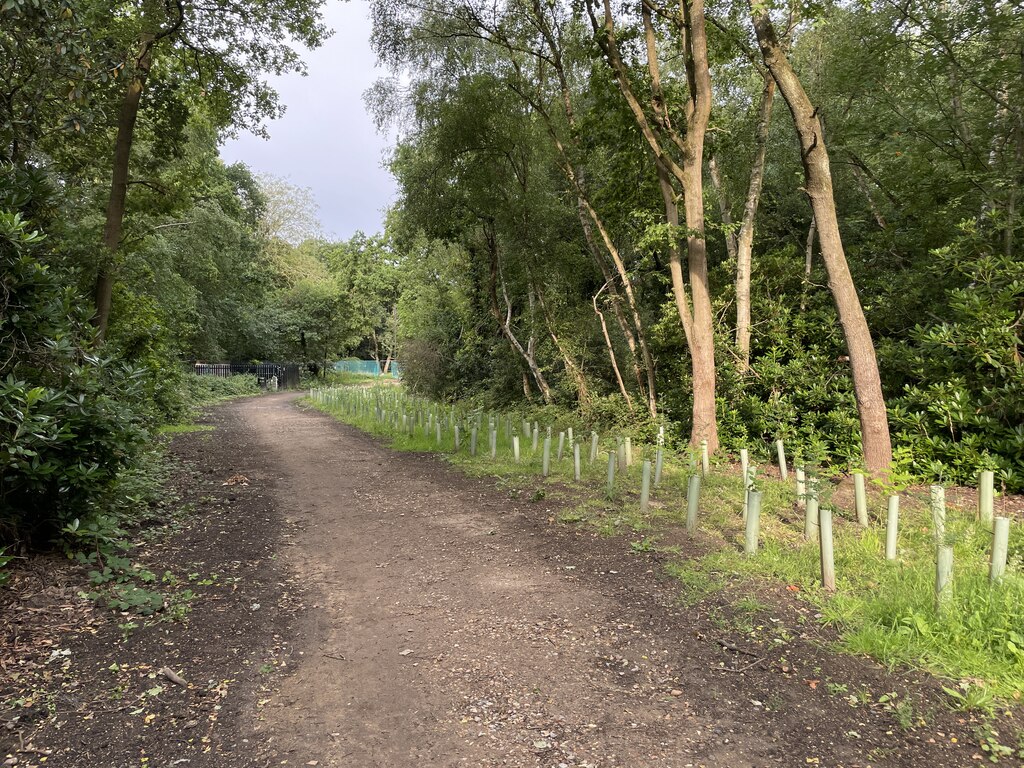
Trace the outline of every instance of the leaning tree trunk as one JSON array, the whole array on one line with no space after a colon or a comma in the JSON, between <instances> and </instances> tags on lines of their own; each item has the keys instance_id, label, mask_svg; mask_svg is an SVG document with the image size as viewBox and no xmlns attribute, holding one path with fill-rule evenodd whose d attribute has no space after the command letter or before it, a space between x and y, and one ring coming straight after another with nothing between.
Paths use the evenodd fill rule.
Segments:
<instances>
[{"instance_id":1,"label":"leaning tree trunk","mask_svg":"<svg viewBox=\"0 0 1024 768\"><path fill-rule=\"evenodd\" d=\"M512 307L503 278L501 277L497 251L489 237L488 243L491 259L491 264L488 290L490 298L491 311L503 334L513 348L523 359L538 388L545 403L550 403L552 399L551 390L535 358L533 334L531 334L525 349L512 330ZM503 317L497 301L497 284L500 280L502 293L507 312ZM528 380L524 378L524 392L529 399L529 389Z\"/></svg>"},{"instance_id":2,"label":"leaning tree trunk","mask_svg":"<svg viewBox=\"0 0 1024 768\"><path fill-rule=\"evenodd\" d=\"M737 234L734 230L729 196L723 181L716 153L711 153L708 163L709 174L719 207L720 216L725 233L725 242L728 257L734 261L737 257L738 241Z\"/></svg>"},{"instance_id":3,"label":"leaning tree trunk","mask_svg":"<svg viewBox=\"0 0 1024 768\"><path fill-rule=\"evenodd\" d=\"M533 290L535 294L547 327L549 337L562 358L565 367L576 387L578 400L581 405L587 405L590 401L590 393L582 367L573 357L571 353L556 333L553 320L539 286L534 283Z\"/></svg>"},{"instance_id":4,"label":"leaning tree trunk","mask_svg":"<svg viewBox=\"0 0 1024 768\"><path fill-rule=\"evenodd\" d=\"M633 402L628 390L625 386L617 360L613 345L604 316L598 306L598 296L608 287L609 283L607 281L592 298L592 302L595 313L599 319L610 362L619 390L622 395L630 413L634 410Z\"/></svg>"},{"instance_id":5,"label":"leaning tree trunk","mask_svg":"<svg viewBox=\"0 0 1024 768\"><path fill-rule=\"evenodd\" d=\"M115 264L123 230L129 174L129 166L135 127L144 86L152 64L152 41L143 41L143 52L138 61L136 73L129 83L121 104L118 118L110 194L108 198L103 235L103 253L98 270L94 291L95 313L93 322L97 329L97 337L100 342L105 338L110 318Z\"/></svg>"},{"instance_id":6,"label":"leaning tree trunk","mask_svg":"<svg viewBox=\"0 0 1024 768\"><path fill-rule=\"evenodd\" d=\"M865 467L869 472L883 474L888 472L893 457L886 409L873 342L845 255L838 223L829 161L818 114L781 47L768 14L752 1L751 13L762 56L790 110L799 139L805 176L805 188L811 204L818 232L819 246L847 345L861 426Z\"/></svg>"}]
</instances>

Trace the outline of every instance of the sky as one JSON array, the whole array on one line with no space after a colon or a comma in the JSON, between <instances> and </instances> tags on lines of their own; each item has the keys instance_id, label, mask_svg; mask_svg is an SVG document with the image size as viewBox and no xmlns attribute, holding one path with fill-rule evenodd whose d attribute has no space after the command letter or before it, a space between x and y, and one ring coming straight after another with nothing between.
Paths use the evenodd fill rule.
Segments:
<instances>
[{"instance_id":1,"label":"sky","mask_svg":"<svg viewBox=\"0 0 1024 768\"><path fill-rule=\"evenodd\" d=\"M219 153L226 163L243 162L257 173L267 173L285 178L292 184L310 189L319 205L319 216L326 238L338 240L348 239L358 230L370 235L383 229L384 210L396 197L396 187L389 173L381 165L389 144L388 137L378 133L362 101L362 93L386 72L375 66L376 59L369 46L371 26L366 0L327 0L324 14L326 25L336 31L319 50L303 52L302 58L307 64L308 76L294 74L269 80L287 111L281 119L267 123L268 140L244 133L226 142Z\"/></svg>"}]
</instances>

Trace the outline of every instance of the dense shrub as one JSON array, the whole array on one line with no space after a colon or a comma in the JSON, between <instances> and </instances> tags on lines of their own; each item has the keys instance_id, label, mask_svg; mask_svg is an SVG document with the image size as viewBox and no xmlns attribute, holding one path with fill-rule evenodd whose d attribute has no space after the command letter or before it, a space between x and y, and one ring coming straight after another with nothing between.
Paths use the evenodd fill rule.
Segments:
<instances>
[{"instance_id":1,"label":"dense shrub","mask_svg":"<svg viewBox=\"0 0 1024 768\"><path fill-rule=\"evenodd\" d=\"M184 401L191 407L206 405L232 398L260 394L260 388L255 375L235 375L227 377L209 376L201 376L193 374L185 374L182 378L181 390Z\"/></svg>"},{"instance_id":2,"label":"dense shrub","mask_svg":"<svg viewBox=\"0 0 1024 768\"><path fill-rule=\"evenodd\" d=\"M145 432L131 404L137 400L140 377L135 371L91 351L89 327L74 290L67 287L39 261L44 238L17 214L0 211L0 480L0 542L25 541L42 544L74 517L85 517L100 503L143 439Z\"/></svg>"},{"instance_id":3,"label":"dense shrub","mask_svg":"<svg viewBox=\"0 0 1024 768\"><path fill-rule=\"evenodd\" d=\"M1024 356L1024 263L993 244L992 232L972 220L963 223L961 236L952 245L934 251L937 272L948 275L944 321L916 325L909 333L909 343L890 340L882 343L881 356L886 368L905 382L902 392L890 400L890 411L896 438L898 464L917 476L963 483L974 482L980 469L994 469L1009 491L1024 491Z\"/></svg>"}]
</instances>

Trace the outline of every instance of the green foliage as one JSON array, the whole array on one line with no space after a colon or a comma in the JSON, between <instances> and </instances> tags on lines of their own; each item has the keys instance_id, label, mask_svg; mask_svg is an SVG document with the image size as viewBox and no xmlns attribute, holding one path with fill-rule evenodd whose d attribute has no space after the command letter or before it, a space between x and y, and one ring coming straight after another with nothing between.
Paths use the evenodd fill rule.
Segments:
<instances>
[{"instance_id":1,"label":"green foliage","mask_svg":"<svg viewBox=\"0 0 1024 768\"><path fill-rule=\"evenodd\" d=\"M994 469L1008 491L1024 491L1024 361L1021 351L1024 338L1021 331L1024 302L1024 263L999 251L997 221L984 228L972 220L961 223L962 235L954 243L935 251L936 268L948 276L945 321L918 325L909 332L910 345L886 345L886 356L909 379L900 397L892 402L891 412L900 437L906 468L918 476L971 484L981 469Z\"/></svg>"},{"instance_id":2,"label":"green foliage","mask_svg":"<svg viewBox=\"0 0 1024 768\"><path fill-rule=\"evenodd\" d=\"M6 555L6 547L0 547L0 587L10 579L10 575L4 568L14 559L14 555Z\"/></svg>"},{"instance_id":3,"label":"green foliage","mask_svg":"<svg viewBox=\"0 0 1024 768\"><path fill-rule=\"evenodd\" d=\"M139 374L88 349L90 336L73 292L39 261L44 238L17 214L0 211L0 295L5 299L0 329L0 520L0 541L27 539L43 543L67 522L93 508L113 485L119 473L128 465L146 433L129 404L138 394Z\"/></svg>"}]
</instances>

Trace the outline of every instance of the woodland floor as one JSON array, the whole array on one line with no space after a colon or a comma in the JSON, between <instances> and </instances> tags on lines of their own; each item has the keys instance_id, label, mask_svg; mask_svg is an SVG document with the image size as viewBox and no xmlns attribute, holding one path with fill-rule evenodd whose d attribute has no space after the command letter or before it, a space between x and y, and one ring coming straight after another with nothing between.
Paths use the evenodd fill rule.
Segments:
<instances>
[{"instance_id":1,"label":"woodland floor","mask_svg":"<svg viewBox=\"0 0 1024 768\"><path fill-rule=\"evenodd\" d=\"M217 406L203 420L216 429L179 435L170 448L179 465L168 490L178 511L174 524L153 531L134 556L157 574L175 574L174 590L193 590L184 621L132 620L78 597L86 585L85 569L56 556L15 563L10 584L0 595L0 765L122 767L399 766L730 766L959 766L983 762L970 716L948 710L938 682L917 672L891 674L871 661L831 652L833 637L782 584L767 586L757 597L771 608L753 617L740 616L723 593L686 607L657 552L632 552L624 538L600 538L588 527L556 523L564 503L487 479L468 478L432 455L398 453L325 415L299 407L289 392ZM915 723L901 727L891 693L916 713ZM180 675L185 686L168 680L164 667Z\"/></svg>"}]
</instances>

